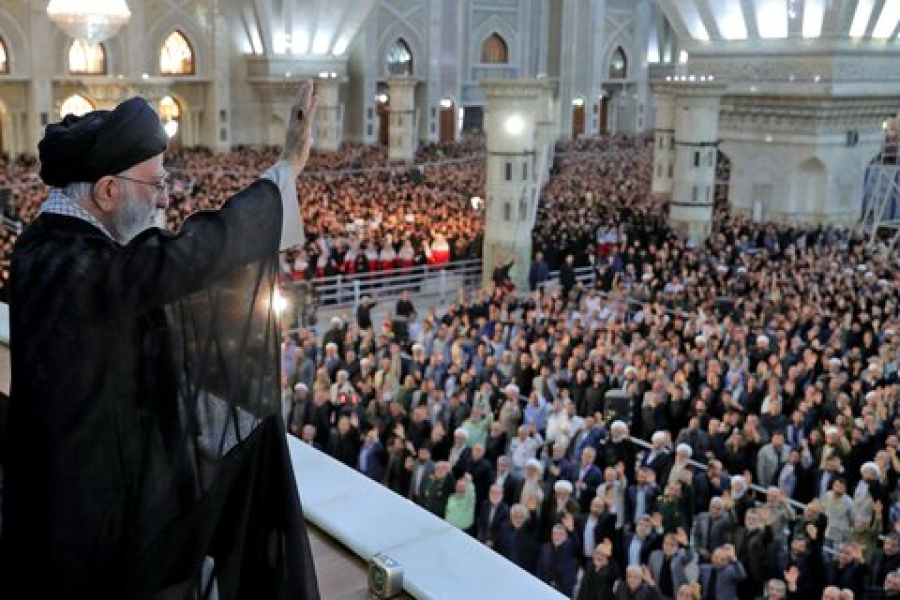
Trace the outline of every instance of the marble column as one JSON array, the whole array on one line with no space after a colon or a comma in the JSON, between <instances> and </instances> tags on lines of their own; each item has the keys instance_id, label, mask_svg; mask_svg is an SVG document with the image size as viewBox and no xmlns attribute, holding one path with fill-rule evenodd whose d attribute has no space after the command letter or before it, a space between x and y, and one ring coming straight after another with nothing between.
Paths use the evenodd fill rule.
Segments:
<instances>
[{"instance_id":1,"label":"marble column","mask_svg":"<svg viewBox=\"0 0 900 600\"><path fill-rule=\"evenodd\" d=\"M670 206L670 222L674 228L688 235L690 239L698 243L704 241L709 234L712 226L715 176L718 147L718 126L720 103L723 86L698 83L675 87L674 114L674 168Z\"/></svg>"},{"instance_id":2,"label":"marble column","mask_svg":"<svg viewBox=\"0 0 900 600\"><path fill-rule=\"evenodd\" d=\"M330 77L324 77L316 80L316 91L318 98L316 131L315 138L315 147L318 151L338 151L343 140L344 106L340 101L340 88L345 79Z\"/></svg>"},{"instance_id":3,"label":"marble column","mask_svg":"<svg viewBox=\"0 0 900 600\"><path fill-rule=\"evenodd\" d=\"M397 77L391 76L389 80L390 110L389 139L389 160L393 162L412 162L418 146L418 114L416 110L415 95L415 90L418 80L412 77Z\"/></svg>"},{"instance_id":4,"label":"marble column","mask_svg":"<svg viewBox=\"0 0 900 600\"><path fill-rule=\"evenodd\" d=\"M671 92L660 89L655 92L655 119L653 161L653 171L651 192L655 197L666 199L671 198L675 156L674 145L675 109L674 96Z\"/></svg>"},{"instance_id":5,"label":"marble column","mask_svg":"<svg viewBox=\"0 0 900 600\"><path fill-rule=\"evenodd\" d=\"M547 100L544 90L548 82L535 79L482 81L481 86L487 102L484 121L487 151L486 177L485 232L483 251L483 279L486 284L491 279L495 266L514 260L511 276L519 291L527 290L527 277L531 259L531 234L534 224L537 177L534 171L537 165L536 154L536 117L542 115L541 99Z\"/></svg>"}]
</instances>

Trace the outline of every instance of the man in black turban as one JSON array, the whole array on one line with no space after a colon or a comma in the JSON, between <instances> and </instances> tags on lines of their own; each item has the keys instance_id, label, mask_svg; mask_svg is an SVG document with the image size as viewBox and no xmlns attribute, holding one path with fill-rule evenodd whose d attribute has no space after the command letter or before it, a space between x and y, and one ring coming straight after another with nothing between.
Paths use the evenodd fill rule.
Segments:
<instances>
[{"instance_id":1,"label":"man in black turban","mask_svg":"<svg viewBox=\"0 0 900 600\"><path fill-rule=\"evenodd\" d=\"M141 98L131 98L111 111L96 111L49 125L39 146L41 177L52 189L39 215L20 236L13 252L10 283L11 377L0 554L0 597L205 598L213 579L221 598L318 598L317 584L280 417L278 325L272 302L278 251L304 242L295 179L308 160L315 107L311 82L305 82L293 108L282 158L255 182L228 200L220 210L195 213L175 234L153 227L153 216L169 202L163 155L167 139L156 112Z\"/></svg>"}]
</instances>

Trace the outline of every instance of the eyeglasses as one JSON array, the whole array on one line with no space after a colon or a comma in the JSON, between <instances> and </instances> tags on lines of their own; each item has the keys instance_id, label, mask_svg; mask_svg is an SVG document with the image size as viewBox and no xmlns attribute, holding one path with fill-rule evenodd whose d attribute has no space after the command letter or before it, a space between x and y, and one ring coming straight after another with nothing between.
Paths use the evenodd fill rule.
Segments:
<instances>
[{"instance_id":1,"label":"eyeglasses","mask_svg":"<svg viewBox=\"0 0 900 600\"><path fill-rule=\"evenodd\" d=\"M157 181L147 181L120 175L112 175L112 177L153 187L155 188L157 194L162 194L168 191L170 183L169 178L166 176Z\"/></svg>"}]
</instances>

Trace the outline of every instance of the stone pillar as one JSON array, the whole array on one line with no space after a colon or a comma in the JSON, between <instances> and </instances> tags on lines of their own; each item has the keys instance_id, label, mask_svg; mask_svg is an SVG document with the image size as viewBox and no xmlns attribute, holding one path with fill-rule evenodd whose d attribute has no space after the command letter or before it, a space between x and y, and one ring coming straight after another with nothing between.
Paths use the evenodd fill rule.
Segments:
<instances>
[{"instance_id":1,"label":"stone pillar","mask_svg":"<svg viewBox=\"0 0 900 600\"><path fill-rule=\"evenodd\" d=\"M692 84L678 87L674 101L675 125L674 132L675 160L670 207L670 221L674 229L679 229L696 242L702 242L710 233L712 221L716 162L718 143L718 123L721 94L724 88L718 85Z\"/></svg>"},{"instance_id":2,"label":"stone pillar","mask_svg":"<svg viewBox=\"0 0 900 600\"><path fill-rule=\"evenodd\" d=\"M315 146L317 150L334 152L338 150L343 140L344 104L340 102L340 87L344 79L327 77L316 80L316 91L318 98Z\"/></svg>"},{"instance_id":3,"label":"stone pillar","mask_svg":"<svg viewBox=\"0 0 900 600\"><path fill-rule=\"evenodd\" d=\"M389 80L390 109L389 142L389 161L412 162L418 146L418 115L415 102L415 91L417 79L410 77L392 77Z\"/></svg>"},{"instance_id":4,"label":"stone pillar","mask_svg":"<svg viewBox=\"0 0 900 600\"><path fill-rule=\"evenodd\" d=\"M483 280L486 284L491 279L495 265L507 263L511 258L516 262L510 274L519 291L527 290L527 277L531 259L531 236L536 212L535 207L536 129L535 116L541 114L540 103L546 81L528 79L522 80L482 81L481 85L486 99L484 122L487 150L486 179L485 232L483 250Z\"/></svg>"},{"instance_id":5,"label":"stone pillar","mask_svg":"<svg viewBox=\"0 0 900 600\"><path fill-rule=\"evenodd\" d=\"M669 90L659 89L655 93L655 119L652 186L651 191L653 195L662 199L670 199L672 192L672 181L674 172L675 149L674 144L675 122L675 97Z\"/></svg>"},{"instance_id":6,"label":"stone pillar","mask_svg":"<svg viewBox=\"0 0 900 600\"><path fill-rule=\"evenodd\" d=\"M232 118L230 101L231 41L225 9L219 3L213 6L212 23L212 38L211 45L214 76L207 89L205 107L206 133L204 143L217 152L227 152L231 150Z\"/></svg>"}]
</instances>

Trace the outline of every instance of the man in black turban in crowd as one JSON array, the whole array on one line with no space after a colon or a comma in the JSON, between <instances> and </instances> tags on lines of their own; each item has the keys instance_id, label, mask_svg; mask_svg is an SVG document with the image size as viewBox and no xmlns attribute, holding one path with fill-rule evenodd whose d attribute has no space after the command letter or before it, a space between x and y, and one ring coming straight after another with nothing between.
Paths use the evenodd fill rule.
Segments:
<instances>
[{"instance_id":1,"label":"man in black turban in crowd","mask_svg":"<svg viewBox=\"0 0 900 600\"><path fill-rule=\"evenodd\" d=\"M10 284L11 380L0 557L0 598L205 598L214 584L221 598L319 598L314 569L279 413L278 334L272 299L277 252L304 242L295 178L308 160L315 106L311 82L305 82L292 109L282 158L256 181L227 201L220 210L195 213L174 233L153 227L154 216L168 204L168 181L163 159L168 140L156 112L140 97L131 98L110 111L96 111L49 125L39 145L40 177L52 188L41 213L20 237L14 249Z\"/></svg>"}]
</instances>

